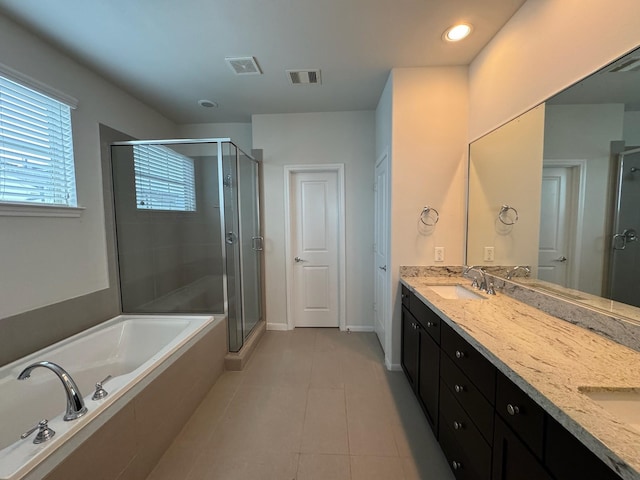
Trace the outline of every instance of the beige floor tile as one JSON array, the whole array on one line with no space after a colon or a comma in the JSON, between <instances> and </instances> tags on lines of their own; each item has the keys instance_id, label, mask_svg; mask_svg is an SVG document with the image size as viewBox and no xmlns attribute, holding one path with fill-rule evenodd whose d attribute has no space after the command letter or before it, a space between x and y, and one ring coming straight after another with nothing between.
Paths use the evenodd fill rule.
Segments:
<instances>
[{"instance_id":1,"label":"beige floor tile","mask_svg":"<svg viewBox=\"0 0 640 480\"><path fill-rule=\"evenodd\" d=\"M403 462L401 458L397 457L358 456L351 456L351 476L352 480L404 480Z\"/></svg>"},{"instance_id":2,"label":"beige floor tile","mask_svg":"<svg viewBox=\"0 0 640 480\"><path fill-rule=\"evenodd\" d=\"M351 455L392 456L398 456L392 423L387 419L388 407L385 397L374 391L368 391L346 385L346 391L347 418L349 441L349 447Z\"/></svg>"},{"instance_id":3,"label":"beige floor tile","mask_svg":"<svg viewBox=\"0 0 640 480\"><path fill-rule=\"evenodd\" d=\"M299 460L297 453L259 453L247 451L234 453L215 454L198 458L188 476L179 478L186 478L186 480L295 480Z\"/></svg>"},{"instance_id":4,"label":"beige floor tile","mask_svg":"<svg viewBox=\"0 0 640 480\"><path fill-rule=\"evenodd\" d=\"M454 480L445 459L402 372L386 372L382 351L375 334L341 332L337 329L298 329L288 332L266 332L244 372L227 372L221 376L150 475L147 480L183 479L194 480L271 480L347 479L432 480Z\"/></svg>"},{"instance_id":5,"label":"beige floor tile","mask_svg":"<svg viewBox=\"0 0 640 480\"><path fill-rule=\"evenodd\" d=\"M344 385L343 362L339 355L336 355L336 350L324 350L314 352L312 361L312 365L310 379L310 388L327 388L344 389Z\"/></svg>"},{"instance_id":6,"label":"beige floor tile","mask_svg":"<svg viewBox=\"0 0 640 480\"><path fill-rule=\"evenodd\" d=\"M350 467L350 458L346 455L328 455L306 454L300 454L296 480L351 480Z\"/></svg>"},{"instance_id":7,"label":"beige floor tile","mask_svg":"<svg viewBox=\"0 0 640 480\"><path fill-rule=\"evenodd\" d=\"M349 454L345 401L345 395L343 390L335 389L309 389L301 448L301 452L323 454Z\"/></svg>"}]
</instances>

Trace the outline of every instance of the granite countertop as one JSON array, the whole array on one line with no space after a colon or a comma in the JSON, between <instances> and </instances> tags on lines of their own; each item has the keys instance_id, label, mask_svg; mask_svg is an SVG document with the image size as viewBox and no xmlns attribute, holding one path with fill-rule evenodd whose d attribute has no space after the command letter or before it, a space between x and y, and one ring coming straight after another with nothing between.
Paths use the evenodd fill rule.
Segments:
<instances>
[{"instance_id":1,"label":"granite countertop","mask_svg":"<svg viewBox=\"0 0 640 480\"><path fill-rule=\"evenodd\" d=\"M577 437L593 452L627 480L640 480L640 432L609 413L580 391L590 390L640 389L640 353L587 330L547 314L537 309L498 292L496 296L484 295L484 300L448 300L435 293L427 285L448 284L470 285L467 278L442 276L426 277L403 276L400 281L443 317L445 321L490 360L493 364L539 404L543 409Z\"/></svg>"}]
</instances>

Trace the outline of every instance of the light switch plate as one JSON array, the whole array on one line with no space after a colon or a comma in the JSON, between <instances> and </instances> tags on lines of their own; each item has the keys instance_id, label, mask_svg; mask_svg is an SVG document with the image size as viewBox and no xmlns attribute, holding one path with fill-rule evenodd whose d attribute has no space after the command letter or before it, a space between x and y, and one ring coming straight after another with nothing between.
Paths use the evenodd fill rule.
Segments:
<instances>
[{"instance_id":1,"label":"light switch plate","mask_svg":"<svg viewBox=\"0 0 640 480\"><path fill-rule=\"evenodd\" d=\"M434 254L434 261L439 262L444 262L444 247L435 247Z\"/></svg>"}]
</instances>

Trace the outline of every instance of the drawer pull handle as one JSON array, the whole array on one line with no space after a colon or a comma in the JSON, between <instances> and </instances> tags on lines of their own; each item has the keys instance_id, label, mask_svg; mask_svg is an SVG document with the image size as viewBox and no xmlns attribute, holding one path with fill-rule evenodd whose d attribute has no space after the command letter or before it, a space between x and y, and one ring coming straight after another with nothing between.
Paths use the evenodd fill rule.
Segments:
<instances>
[{"instance_id":1,"label":"drawer pull handle","mask_svg":"<svg viewBox=\"0 0 640 480\"><path fill-rule=\"evenodd\" d=\"M454 387L454 389L456 393L460 393L464 391L464 387L465 386L456 384Z\"/></svg>"},{"instance_id":2,"label":"drawer pull handle","mask_svg":"<svg viewBox=\"0 0 640 480\"><path fill-rule=\"evenodd\" d=\"M456 421L454 421L453 424L453 428L456 430L460 430L464 427L463 423Z\"/></svg>"},{"instance_id":3,"label":"drawer pull handle","mask_svg":"<svg viewBox=\"0 0 640 480\"><path fill-rule=\"evenodd\" d=\"M514 416L520 413L520 410L518 406L510 404L508 404L506 408L509 415Z\"/></svg>"},{"instance_id":4,"label":"drawer pull handle","mask_svg":"<svg viewBox=\"0 0 640 480\"><path fill-rule=\"evenodd\" d=\"M429 321L428 321L426 325L428 326L426 327L434 327L434 323Z\"/></svg>"},{"instance_id":5,"label":"drawer pull handle","mask_svg":"<svg viewBox=\"0 0 640 480\"><path fill-rule=\"evenodd\" d=\"M456 358L461 359L465 357L466 356L464 352L459 350L456 350L455 354Z\"/></svg>"},{"instance_id":6,"label":"drawer pull handle","mask_svg":"<svg viewBox=\"0 0 640 480\"><path fill-rule=\"evenodd\" d=\"M453 470L457 470L462 469L462 463L454 460L453 462L452 460L452 466Z\"/></svg>"}]
</instances>

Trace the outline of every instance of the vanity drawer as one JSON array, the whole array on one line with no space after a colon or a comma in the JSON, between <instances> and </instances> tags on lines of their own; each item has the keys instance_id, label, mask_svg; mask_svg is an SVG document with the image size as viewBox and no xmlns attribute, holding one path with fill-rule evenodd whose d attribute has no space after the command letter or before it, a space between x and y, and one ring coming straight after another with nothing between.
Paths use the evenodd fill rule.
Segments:
<instances>
[{"instance_id":1,"label":"vanity drawer","mask_svg":"<svg viewBox=\"0 0 640 480\"><path fill-rule=\"evenodd\" d=\"M411 293L409 289L405 286L401 284L401 295L402 305L408 309L410 308L410 299Z\"/></svg>"},{"instance_id":2,"label":"vanity drawer","mask_svg":"<svg viewBox=\"0 0 640 480\"><path fill-rule=\"evenodd\" d=\"M439 345L441 340L441 333L440 335L442 321L438 315L434 312L413 293L410 297L410 311L422 326L427 333L433 338L435 342Z\"/></svg>"},{"instance_id":3,"label":"vanity drawer","mask_svg":"<svg viewBox=\"0 0 640 480\"><path fill-rule=\"evenodd\" d=\"M449 357L468 377L471 381L482 393L489 401L493 405L495 401L495 388L496 370L494 366L472 346L458 334L448 325L442 325L441 340L441 348Z\"/></svg>"},{"instance_id":4,"label":"vanity drawer","mask_svg":"<svg viewBox=\"0 0 640 480\"><path fill-rule=\"evenodd\" d=\"M496 401L496 411L505 422L511 428L540 460L543 455L545 413L542 408L525 393L502 373L497 373Z\"/></svg>"},{"instance_id":5,"label":"vanity drawer","mask_svg":"<svg viewBox=\"0 0 640 480\"><path fill-rule=\"evenodd\" d=\"M452 395L462 407L478 429L482 436L489 442L491 441L493 434L494 408L486 399L462 371L445 355L441 355L441 379ZM441 399L441 408L444 405Z\"/></svg>"},{"instance_id":6,"label":"vanity drawer","mask_svg":"<svg viewBox=\"0 0 640 480\"><path fill-rule=\"evenodd\" d=\"M441 383L440 436L450 439L447 446L451 451L447 457L455 458L460 456L464 451L465 460L460 462L462 467L474 472L473 478L486 480L490 479L492 451L490 445L481 434L465 411L445 385Z\"/></svg>"}]
</instances>

